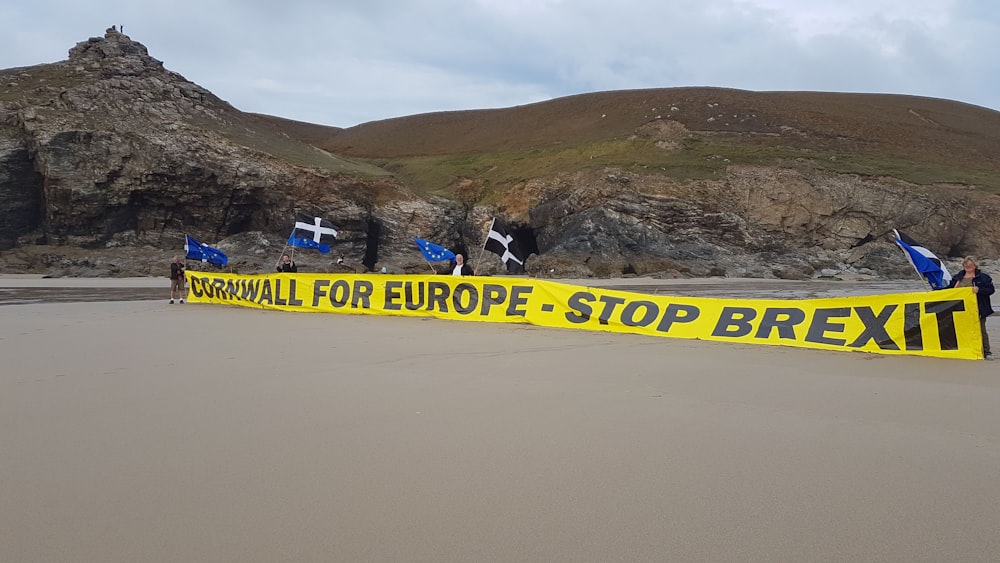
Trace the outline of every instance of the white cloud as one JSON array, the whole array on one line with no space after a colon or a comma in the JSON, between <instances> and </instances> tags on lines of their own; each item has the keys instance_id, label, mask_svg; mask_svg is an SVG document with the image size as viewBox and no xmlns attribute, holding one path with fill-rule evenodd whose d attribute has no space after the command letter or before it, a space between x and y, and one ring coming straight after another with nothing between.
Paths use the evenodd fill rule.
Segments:
<instances>
[{"instance_id":1,"label":"white cloud","mask_svg":"<svg viewBox=\"0 0 1000 563\"><path fill-rule=\"evenodd\" d=\"M786 21L798 39L802 40L825 34L849 34L858 28L865 29L880 22L889 23L897 21L919 22L930 27L945 27L955 6L954 0L839 0L835 2L822 2L808 3L795 0L739 0L743 3L770 11L771 16Z\"/></svg>"}]
</instances>

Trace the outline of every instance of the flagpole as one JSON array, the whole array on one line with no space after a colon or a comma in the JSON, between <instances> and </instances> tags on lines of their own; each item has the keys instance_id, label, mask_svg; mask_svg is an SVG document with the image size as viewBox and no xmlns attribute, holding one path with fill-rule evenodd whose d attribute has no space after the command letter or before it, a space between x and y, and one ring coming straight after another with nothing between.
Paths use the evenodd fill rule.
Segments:
<instances>
[{"instance_id":1,"label":"flagpole","mask_svg":"<svg viewBox=\"0 0 1000 563\"><path fill-rule=\"evenodd\" d=\"M914 265L911 260L911 266L913 267L916 274L920 280L928 284L929 291L934 291L934 288L929 279L920 272L917 268L915 264Z\"/></svg>"},{"instance_id":2,"label":"flagpole","mask_svg":"<svg viewBox=\"0 0 1000 563\"><path fill-rule=\"evenodd\" d=\"M291 239L295 231L295 229L293 226L293 233L286 239L286 243L283 248L280 254L279 253L279 258L276 262L277 265L280 265L281 260L281 256L285 255L285 251L289 248L288 239ZM294 245L292 248L292 252L294 255Z\"/></svg>"},{"instance_id":3,"label":"flagpole","mask_svg":"<svg viewBox=\"0 0 1000 563\"><path fill-rule=\"evenodd\" d=\"M911 262L911 266L913 267L916 274L920 279L928 285L929 291L934 291L935 289L929 278L923 275L916 267L916 265Z\"/></svg>"},{"instance_id":4,"label":"flagpole","mask_svg":"<svg viewBox=\"0 0 1000 563\"><path fill-rule=\"evenodd\" d=\"M437 272L434 268L430 261L425 258L425 260L430 268L433 274L437 274Z\"/></svg>"},{"instance_id":5,"label":"flagpole","mask_svg":"<svg viewBox=\"0 0 1000 563\"><path fill-rule=\"evenodd\" d=\"M476 265L473 272L477 274L479 265L481 264L482 257L485 251L485 247L488 242L489 238L489 233L492 229L496 221L496 217L493 217L488 230L487 231L487 235L484 240L480 254L476 262Z\"/></svg>"}]
</instances>

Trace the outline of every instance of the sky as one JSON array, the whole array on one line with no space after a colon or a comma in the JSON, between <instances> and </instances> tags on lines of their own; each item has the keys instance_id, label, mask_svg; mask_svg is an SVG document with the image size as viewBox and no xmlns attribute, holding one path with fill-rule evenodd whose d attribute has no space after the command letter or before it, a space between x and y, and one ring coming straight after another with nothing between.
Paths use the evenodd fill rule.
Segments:
<instances>
[{"instance_id":1,"label":"sky","mask_svg":"<svg viewBox=\"0 0 1000 563\"><path fill-rule=\"evenodd\" d=\"M171 0L166 2L49 0L0 0L0 69L65 60L70 47L117 24L171 70L204 87L241 110L340 127L427 112L512 107L582 93L643 88L710 86L762 91L814 91L892 93L951 99L1000 111L1000 0L227 0Z\"/></svg>"}]
</instances>

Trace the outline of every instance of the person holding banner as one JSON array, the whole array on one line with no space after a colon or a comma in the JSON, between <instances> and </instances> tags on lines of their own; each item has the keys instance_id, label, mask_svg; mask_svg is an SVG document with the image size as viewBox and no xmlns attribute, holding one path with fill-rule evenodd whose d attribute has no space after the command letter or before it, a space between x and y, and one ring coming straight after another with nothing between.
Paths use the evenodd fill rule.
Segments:
<instances>
[{"instance_id":1,"label":"person holding banner","mask_svg":"<svg viewBox=\"0 0 1000 563\"><path fill-rule=\"evenodd\" d=\"M994 313L991 303L990 297L995 291L994 285L990 276L978 269L976 258L967 255L963 261L963 270L954 277L953 287L971 287L977 298L983 343L983 352L985 360L993 360L986 328L986 318Z\"/></svg>"},{"instance_id":2,"label":"person holding banner","mask_svg":"<svg viewBox=\"0 0 1000 563\"><path fill-rule=\"evenodd\" d=\"M171 288L169 304L173 304L175 299L175 294L179 299L180 304L184 304L184 266L180 261L178 256L174 256L170 268L170 273L169 278L171 281Z\"/></svg>"},{"instance_id":3,"label":"person holding banner","mask_svg":"<svg viewBox=\"0 0 1000 563\"><path fill-rule=\"evenodd\" d=\"M457 276L470 276L475 274L472 269L468 264L464 262L464 258L462 254L456 254L454 264L452 271L452 275Z\"/></svg>"},{"instance_id":4,"label":"person holding banner","mask_svg":"<svg viewBox=\"0 0 1000 563\"><path fill-rule=\"evenodd\" d=\"M291 261L288 255L284 254L281 258L276 264L276 271L278 272L297 273L297 268L295 262Z\"/></svg>"}]
</instances>

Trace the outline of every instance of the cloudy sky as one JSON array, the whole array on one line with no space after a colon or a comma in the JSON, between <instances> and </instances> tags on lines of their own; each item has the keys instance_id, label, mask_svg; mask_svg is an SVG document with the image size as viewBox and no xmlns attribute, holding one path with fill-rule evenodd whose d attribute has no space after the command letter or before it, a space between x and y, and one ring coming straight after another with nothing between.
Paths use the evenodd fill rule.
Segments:
<instances>
[{"instance_id":1,"label":"cloudy sky","mask_svg":"<svg viewBox=\"0 0 1000 563\"><path fill-rule=\"evenodd\" d=\"M437 111L515 106L585 92L655 87L712 86L757 90L797 90L900 93L951 99L1000 110L1000 0L251 0L172 0L164 2L48 0L17 2L0 2L0 69L64 60L70 47L116 24L170 69L203 86L240 109L340 127L381 119Z\"/></svg>"}]
</instances>

